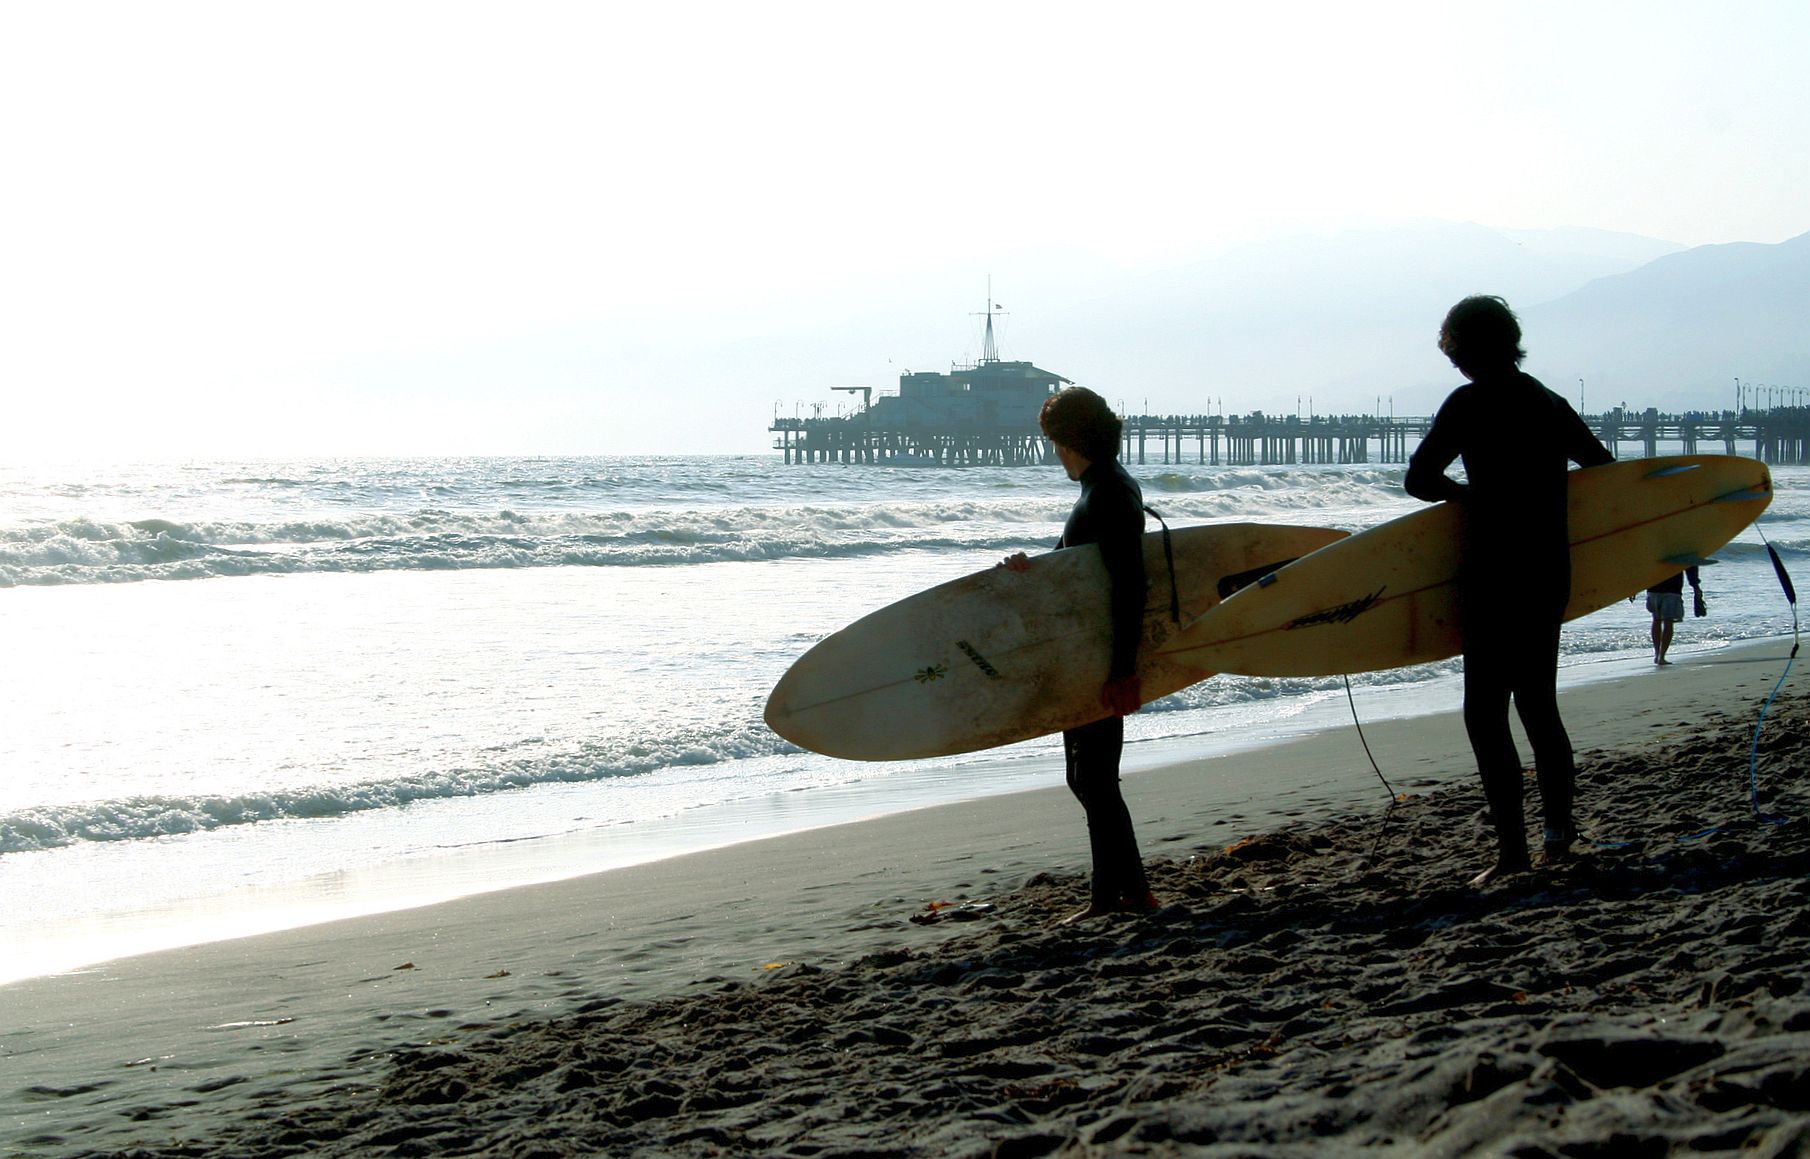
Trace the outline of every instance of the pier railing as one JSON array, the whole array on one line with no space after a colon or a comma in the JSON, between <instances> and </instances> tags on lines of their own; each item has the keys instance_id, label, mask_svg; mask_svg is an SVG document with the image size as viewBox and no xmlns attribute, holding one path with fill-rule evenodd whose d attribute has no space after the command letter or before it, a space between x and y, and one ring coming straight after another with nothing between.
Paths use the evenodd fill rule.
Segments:
<instances>
[{"instance_id":1,"label":"pier railing","mask_svg":"<svg viewBox=\"0 0 1810 1159\"><path fill-rule=\"evenodd\" d=\"M1341 463L1404 463L1432 424L1431 417L1252 415L1127 415L1121 457L1131 464L1268 465ZM1055 461L1049 445L1034 429L988 429L980 427L888 428L872 424L866 412L836 418L776 418L769 430L779 436L774 444L788 463L849 463L956 466L1041 464ZM1618 458L1672 452L1746 454L1777 466L1810 463L1810 407L1675 414L1617 408L1584 419Z\"/></svg>"}]
</instances>

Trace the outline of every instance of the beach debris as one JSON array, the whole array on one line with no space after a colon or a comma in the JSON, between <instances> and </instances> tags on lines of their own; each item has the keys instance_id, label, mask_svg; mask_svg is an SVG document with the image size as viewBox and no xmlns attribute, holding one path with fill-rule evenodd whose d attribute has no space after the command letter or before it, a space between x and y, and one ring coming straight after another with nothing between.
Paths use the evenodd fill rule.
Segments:
<instances>
[{"instance_id":1,"label":"beach debris","mask_svg":"<svg viewBox=\"0 0 1810 1159\"><path fill-rule=\"evenodd\" d=\"M247 1020L207 1026L206 1030L228 1030L272 1027L286 1025L296 1021L291 1015L272 1019Z\"/></svg>"},{"instance_id":2,"label":"beach debris","mask_svg":"<svg viewBox=\"0 0 1810 1159\"><path fill-rule=\"evenodd\" d=\"M417 968L413 962L409 961L395 967L393 967L393 971L413 970Z\"/></svg>"},{"instance_id":3,"label":"beach debris","mask_svg":"<svg viewBox=\"0 0 1810 1159\"><path fill-rule=\"evenodd\" d=\"M486 979L498 979L508 977L512 974L507 968L501 969L485 976Z\"/></svg>"},{"instance_id":4,"label":"beach debris","mask_svg":"<svg viewBox=\"0 0 1810 1159\"><path fill-rule=\"evenodd\" d=\"M819 975L824 973L824 968L798 961L785 960L766 963L755 970L770 979L787 979Z\"/></svg>"},{"instance_id":5,"label":"beach debris","mask_svg":"<svg viewBox=\"0 0 1810 1159\"><path fill-rule=\"evenodd\" d=\"M979 900L961 902L935 901L927 903L923 912L911 915L908 920L915 924L926 925L945 920L964 921L975 920L995 912L997 908L993 903Z\"/></svg>"}]
</instances>

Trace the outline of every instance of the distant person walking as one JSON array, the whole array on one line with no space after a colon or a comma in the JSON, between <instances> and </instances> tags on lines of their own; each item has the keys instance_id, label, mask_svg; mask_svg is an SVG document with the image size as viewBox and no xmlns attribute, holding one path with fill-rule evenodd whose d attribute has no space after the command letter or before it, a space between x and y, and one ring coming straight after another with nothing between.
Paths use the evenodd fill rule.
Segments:
<instances>
[{"instance_id":1,"label":"distant person walking","mask_svg":"<svg viewBox=\"0 0 1810 1159\"><path fill-rule=\"evenodd\" d=\"M1683 586L1687 580L1694 592L1693 609L1695 617L1704 617L1708 612L1700 581L1699 567L1693 565L1646 590L1646 606L1652 616L1651 633L1655 666L1668 666L1667 654L1673 640L1675 623L1683 618Z\"/></svg>"},{"instance_id":2,"label":"distant person walking","mask_svg":"<svg viewBox=\"0 0 1810 1159\"><path fill-rule=\"evenodd\" d=\"M1498 845L1496 864L1472 880L1478 886L1531 867L1523 811L1523 772L1507 717L1511 697L1533 747L1543 812L1543 860L1565 858L1576 835L1572 813L1575 778L1573 749L1558 709L1556 687L1560 625L1570 592L1567 463L1589 466L1610 462L1613 457L1564 399L1518 368L1525 355L1518 320L1501 297L1466 297L1449 311L1440 330L1438 346L1469 381L1449 394L1409 464L1404 488L1417 499L1460 503L1463 515L1462 561L1458 583L1464 678L1463 713ZM1459 484L1444 473L1461 456L1468 482Z\"/></svg>"},{"instance_id":3,"label":"distant person walking","mask_svg":"<svg viewBox=\"0 0 1810 1159\"><path fill-rule=\"evenodd\" d=\"M1101 719L1063 733L1067 784L1085 809L1093 864L1090 904L1066 920L1074 921L1112 913L1151 910L1159 904L1149 888L1119 778L1125 715L1136 712L1142 703L1136 660L1141 637L1147 584L1142 545L1144 510L1141 489L1117 458L1122 422L1099 395L1083 387L1069 387L1047 398L1038 418L1069 478L1080 483L1082 492L1067 519L1058 549L1097 543L1109 581L1109 614L1112 638L1109 670L1101 675ZM1030 565L1022 551L1006 559L1002 566L1021 572Z\"/></svg>"}]
</instances>

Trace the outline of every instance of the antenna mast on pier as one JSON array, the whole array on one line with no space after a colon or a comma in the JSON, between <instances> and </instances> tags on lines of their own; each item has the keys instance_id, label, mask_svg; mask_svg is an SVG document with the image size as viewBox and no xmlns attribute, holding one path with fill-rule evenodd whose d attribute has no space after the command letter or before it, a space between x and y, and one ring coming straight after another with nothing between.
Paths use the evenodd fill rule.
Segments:
<instances>
[{"instance_id":1,"label":"antenna mast on pier","mask_svg":"<svg viewBox=\"0 0 1810 1159\"><path fill-rule=\"evenodd\" d=\"M989 275L988 285L987 308L985 312L986 322L982 355L980 361L982 365L999 362L993 327L993 318L995 314L1003 314L1004 310L998 310L991 296L991 280Z\"/></svg>"}]
</instances>

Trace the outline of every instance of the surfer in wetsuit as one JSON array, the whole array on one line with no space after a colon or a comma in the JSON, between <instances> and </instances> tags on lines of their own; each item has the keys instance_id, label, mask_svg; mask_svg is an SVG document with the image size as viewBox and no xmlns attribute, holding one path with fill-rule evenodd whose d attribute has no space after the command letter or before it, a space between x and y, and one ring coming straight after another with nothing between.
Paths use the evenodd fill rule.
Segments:
<instances>
[{"instance_id":1,"label":"surfer in wetsuit","mask_svg":"<svg viewBox=\"0 0 1810 1159\"><path fill-rule=\"evenodd\" d=\"M1147 586L1142 547L1144 518L1141 488L1117 459L1122 422L1099 395L1085 388L1071 386L1046 399L1039 416L1040 430L1049 438L1069 478L1081 483L1081 494L1068 517L1058 548L1098 544L1109 580L1112 633L1111 661L1099 696L1105 717L1063 733L1067 784L1085 809L1093 863L1090 904L1066 920L1073 921L1114 913L1152 910L1159 904L1149 888L1119 777L1125 717L1141 706L1141 684L1136 668ZM1004 566L1020 571L1030 565L1020 552L1005 561Z\"/></svg>"},{"instance_id":2,"label":"surfer in wetsuit","mask_svg":"<svg viewBox=\"0 0 1810 1159\"><path fill-rule=\"evenodd\" d=\"M1501 297L1466 297L1449 311L1440 332L1439 347L1470 382L1451 392L1410 461L1404 485L1410 495L1428 502L1455 500L1464 508L1462 557L1458 585L1463 651L1465 727L1474 751L1498 847L1497 864L1474 879L1475 886L1530 867L1523 809L1522 765L1507 721L1511 696L1533 748L1542 802L1544 861L1563 860L1573 841L1574 756L1555 698L1559 632L1570 589L1567 463L1591 466L1612 461L1613 457L1564 399L1518 368L1524 356L1518 320ZM1458 484L1443 472L1462 456L1468 483Z\"/></svg>"}]
</instances>

